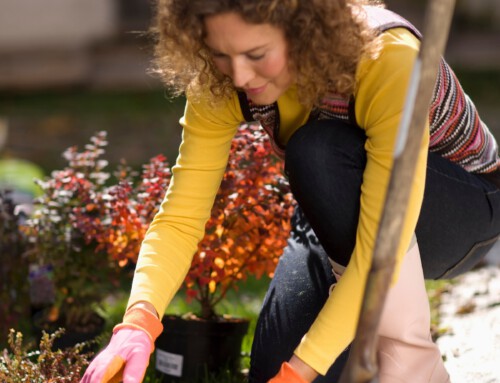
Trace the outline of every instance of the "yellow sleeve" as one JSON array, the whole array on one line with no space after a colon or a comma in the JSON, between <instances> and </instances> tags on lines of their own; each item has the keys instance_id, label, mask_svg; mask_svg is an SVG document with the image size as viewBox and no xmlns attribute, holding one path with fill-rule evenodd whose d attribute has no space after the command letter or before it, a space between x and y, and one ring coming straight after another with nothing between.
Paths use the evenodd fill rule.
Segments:
<instances>
[{"instance_id":1,"label":"yellow sleeve","mask_svg":"<svg viewBox=\"0 0 500 383\"><path fill-rule=\"evenodd\" d=\"M382 35L383 47L380 56L375 60L363 62L358 71L355 111L358 124L365 130L367 138L365 146L367 154L367 164L364 173L361 191L361 207L356 237L356 244L350 261L342 277L330 296L322 310L294 353L321 374L325 374L335 360L354 338L367 277L371 262L374 244L393 163L393 151L406 94L406 90L418 50L419 42L405 29L394 29ZM428 129L427 129L420 149L415 177L398 250L396 257L396 279L401 261L410 243L417 221L423 197L428 147Z\"/></svg>"},{"instance_id":2,"label":"yellow sleeve","mask_svg":"<svg viewBox=\"0 0 500 383\"><path fill-rule=\"evenodd\" d=\"M152 303L159 314L163 315L164 311L184 280L199 242L203 237L206 224L218 189L226 167L232 139L243 118L237 97L236 96L222 105L210 106L202 102L187 102L184 115L180 121L183 128L182 140L176 164L172 169L173 175L165 197L145 236L137 262L128 307L139 301L146 301Z\"/></svg>"}]
</instances>

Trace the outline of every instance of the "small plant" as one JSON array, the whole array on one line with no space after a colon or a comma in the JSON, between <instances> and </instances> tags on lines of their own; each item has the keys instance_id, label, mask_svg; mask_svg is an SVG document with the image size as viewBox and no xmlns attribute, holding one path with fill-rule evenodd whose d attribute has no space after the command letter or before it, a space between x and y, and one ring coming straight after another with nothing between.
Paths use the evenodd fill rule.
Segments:
<instances>
[{"instance_id":1,"label":"small plant","mask_svg":"<svg viewBox=\"0 0 500 383\"><path fill-rule=\"evenodd\" d=\"M0 381L3 383L19 383L23 382L38 383L78 383L85 368L87 367L92 356L92 353L86 353L82 351L85 346L83 343L63 350L53 350L54 341L63 333L63 330L59 330L50 335L44 332L40 341L39 350L32 350L23 344L23 334L11 329L8 338L8 342L10 350L4 349L0 357Z\"/></svg>"}]
</instances>

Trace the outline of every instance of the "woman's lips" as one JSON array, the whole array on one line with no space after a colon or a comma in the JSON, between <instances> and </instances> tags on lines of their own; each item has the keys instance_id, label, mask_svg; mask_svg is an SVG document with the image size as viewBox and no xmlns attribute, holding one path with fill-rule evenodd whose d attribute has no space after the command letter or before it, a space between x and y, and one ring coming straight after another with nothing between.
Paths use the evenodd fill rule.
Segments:
<instances>
[{"instance_id":1,"label":"woman's lips","mask_svg":"<svg viewBox=\"0 0 500 383\"><path fill-rule=\"evenodd\" d=\"M245 93L246 93L250 96L255 95L253 96L260 94L266 90L267 84L260 87L254 88L247 88L245 89Z\"/></svg>"}]
</instances>

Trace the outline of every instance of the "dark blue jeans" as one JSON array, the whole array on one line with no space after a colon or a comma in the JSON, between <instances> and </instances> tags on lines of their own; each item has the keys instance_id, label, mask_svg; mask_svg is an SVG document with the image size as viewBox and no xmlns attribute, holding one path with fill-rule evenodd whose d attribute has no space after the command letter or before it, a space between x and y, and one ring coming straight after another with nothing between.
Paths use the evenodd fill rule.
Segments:
<instances>
[{"instance_id":1,"label":"dark blue jeans","mask_svg":"<svg viewBox=\"0 0 500 383\"><path fill-rule=\"evenodd\" d=\"M328 257L343 265L347 265L355 244L355 235L360 208L359 203L362 177L366 162L364 130L341 122L324 120L310 123L298 130L288 142L286 152L286 170L293 193L299 205L293 217L292 233L265 298L255 333L249 378L251 383L265 383L277 373L282 362L289 359L300 340L315 319L328 296L329 287L334 281ZM460 166L429 152L424 199L416 230L425 277L430 279L451 278L470 269L482 259L500 236L500 188L482 176L468 173ZM348 355L346 350L337 360L325 377L319 377L315 382L337 382Z\"/></svg>"}]
</instances>

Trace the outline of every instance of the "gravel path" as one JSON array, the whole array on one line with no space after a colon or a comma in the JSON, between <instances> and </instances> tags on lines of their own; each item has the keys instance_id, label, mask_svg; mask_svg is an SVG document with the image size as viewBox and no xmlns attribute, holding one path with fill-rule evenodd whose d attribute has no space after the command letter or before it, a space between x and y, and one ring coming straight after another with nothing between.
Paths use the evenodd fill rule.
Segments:
<instances>
[{"instance_id":1,"label":"gravel path","mask_svg":"<svg viewBox=\"0 0 500 383\"><path fill-rule=\"evenodd\" d=\"M441 329L445 329L446 333L438 338L437 342L444 356L446 366L450 374L452 383L500 383L500 242L494 259L491 264L469 272L457 278L455 283L448 292L443 293L440 309L441 318L440 323Z\"/></svg>"}]
</instances>

